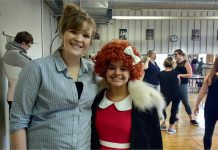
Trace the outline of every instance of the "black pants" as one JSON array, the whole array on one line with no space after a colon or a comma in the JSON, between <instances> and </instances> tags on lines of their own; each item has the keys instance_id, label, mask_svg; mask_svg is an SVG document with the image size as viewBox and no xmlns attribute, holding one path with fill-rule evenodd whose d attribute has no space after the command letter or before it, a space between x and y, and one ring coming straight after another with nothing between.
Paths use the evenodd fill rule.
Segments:
<instances>
[{"instance_id":1,"label":"black pants","mask_svg":"<svg viewBox=\"0 0 218 150\"><path fill-rule=\"evenodd\" d=\"M206 150L210 150L211 148L212 142L212 138L214 131L215 126L218 119L217 114L218 113L209 113L206 111L208 110L204 111L205 123L205 132L203 140L204 144L204 149Z\"/></svg>"},{"instance_id":2,"label":"black pants","mask_svg":"<svg viewBox=\"0 0 218 150\"><path fill-rule=\"evenodd\" d=\"M172 101L171 112L170 119L169 120L170 124L174 124L176 117L176 113L177 115L178 108L180 101L179 99L175 99L175 100L165 100L166 102L166 106L164 110L163 109L163 114L166 121L167 116L166 111L167 106L171 103L170 102Z\"/></svg>"}]
</instances>

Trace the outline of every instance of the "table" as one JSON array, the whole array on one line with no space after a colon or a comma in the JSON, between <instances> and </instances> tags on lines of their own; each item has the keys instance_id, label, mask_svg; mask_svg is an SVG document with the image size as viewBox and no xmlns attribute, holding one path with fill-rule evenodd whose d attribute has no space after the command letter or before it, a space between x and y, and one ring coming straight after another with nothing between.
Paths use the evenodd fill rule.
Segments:
<instances>
[{"instance_id":1,"label":"table","mask_svg":"<svg viewBox=\"0 0 218 150\"><path fill-rule=\"evenodd\" d=\"M203 82L203 81L205 77L206 76L194 75L190 78L189 77L188 88L189 86L189 91L192 92L197 92L197 94L202 86Z\"/></svg>"}]
</instances>

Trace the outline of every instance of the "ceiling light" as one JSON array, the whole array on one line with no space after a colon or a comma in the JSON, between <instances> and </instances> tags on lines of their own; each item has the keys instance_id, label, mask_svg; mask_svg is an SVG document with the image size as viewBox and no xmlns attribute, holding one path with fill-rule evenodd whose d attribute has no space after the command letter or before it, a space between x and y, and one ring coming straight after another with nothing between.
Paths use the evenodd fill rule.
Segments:
<instances>
[{"instance_id":1,"label":"ceiling light","mask_svg":"<svg viewBox=\"0 0 218 150\"><path fill-rule=\"evenodd\" d=\"M121 20L199 20L212 19L210 20L218 19L218 16L203 16L199 17L191 16L113 16L112 19Z\"/></svg>"}]
</instances>

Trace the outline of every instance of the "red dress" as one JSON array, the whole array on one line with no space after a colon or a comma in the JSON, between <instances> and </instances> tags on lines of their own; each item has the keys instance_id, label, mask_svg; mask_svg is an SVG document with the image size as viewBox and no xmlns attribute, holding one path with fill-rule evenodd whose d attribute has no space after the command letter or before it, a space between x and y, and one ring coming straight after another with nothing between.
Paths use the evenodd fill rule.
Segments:
<instances>
[{"instance_id":1,"label":"red dress","mask_svg":"<svg viewBox=\"0 0 218 150\"><path fill-rule=\"evenodd\" d=\"M106 98L106 96L104 96L104 97L100 104L96 113L95 125L100 140L101 148L102 149L119 149L123 150L130 149L130 142L131 126L131 122L132 114L131 116L132 106L132 100L128 97L119 102L114 103Z\"/></svg>"}]
</instances>

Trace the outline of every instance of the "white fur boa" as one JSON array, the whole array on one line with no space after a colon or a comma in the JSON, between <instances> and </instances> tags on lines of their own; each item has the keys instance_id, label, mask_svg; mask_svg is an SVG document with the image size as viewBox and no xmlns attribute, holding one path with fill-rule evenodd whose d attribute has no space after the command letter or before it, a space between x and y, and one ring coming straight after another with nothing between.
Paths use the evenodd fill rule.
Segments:
<instances>
[{"instance_id":1,"label":"white fur boa","mask_svg":"<svg viewBox=\"0 0 218 150\"><path fill-rule=\"evenodd\" d=\"M133 103L139 110L144 111L151 109L153 107L157 108L158 114L161 119L163 118L163 115L162 110L163 110L165 106L165 102L163 97L161 93L152 87L147 83L144 82L140 80L136 80L132 81L129 81L128 85L128 89L130 96L133 100ZM109 88L107 83L104 79L99 82L99 91L100 91L105 88Z\"/></svg>"},{"instance_id":2,"label":"white fur boa","mask_svg":"<svg viewBox=\"0 0 218 150\"><path fill-rule=\"evenodd\" d=\"M135 80L133 81L129 81L128 86L129 93L133 100L134 105L139 109L142 111L145 111L152 108L152 107L156 107L158 112L158 114L161 119L163 118L163 114L162 110L163 110L165 106L165 102L163 97L161 93L152 87L147 83L144 82L140 80Z\"/></svg>"}]
</instances>

